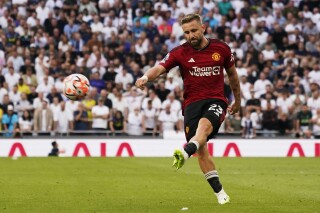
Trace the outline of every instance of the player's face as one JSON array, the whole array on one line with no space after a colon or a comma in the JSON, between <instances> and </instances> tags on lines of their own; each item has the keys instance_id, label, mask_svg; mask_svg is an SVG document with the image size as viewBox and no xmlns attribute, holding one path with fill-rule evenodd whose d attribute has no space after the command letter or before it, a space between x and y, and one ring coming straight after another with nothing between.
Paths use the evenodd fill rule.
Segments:
<instances>
[{"instance_id":1,"label":"player's face","mask_svg":"<svg viewBox=\"0 0 320 213\"><path fill-rule=\"evenodd\" d=\"M200 23L195 20L191 21L191 22L183 24L182 26L183 32L184 30L184 35L186 39L193 47L198 49L201 48L201 45L204 38L205 26L200 24Z\"/></svg>"}]
</instances>

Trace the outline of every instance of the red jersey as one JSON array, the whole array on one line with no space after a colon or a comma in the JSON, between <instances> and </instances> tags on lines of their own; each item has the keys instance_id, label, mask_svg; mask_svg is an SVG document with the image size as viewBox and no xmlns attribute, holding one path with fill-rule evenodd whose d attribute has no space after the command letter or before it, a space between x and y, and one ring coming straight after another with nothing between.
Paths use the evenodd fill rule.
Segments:
<instances>
[{"instance_id":1,"label":"red jersey","mask_svg":"<svg viewBox=\"0 0 320 213\"><path fill-rule=\"evenodd\" d=\"M167 72L175 66L179 66L181 75L184 83L184 102L183 107L185 107L191 103L205 99L214 98L224 100L228 105L228 101L224 95L224 68L227 69L234 65L234 58L228 45L220 40L214 39L208 39L209 43L206 47L200 50L195 49L187 42L171 50L159 64L165 68Z\"/></svg>"}]
</instances>

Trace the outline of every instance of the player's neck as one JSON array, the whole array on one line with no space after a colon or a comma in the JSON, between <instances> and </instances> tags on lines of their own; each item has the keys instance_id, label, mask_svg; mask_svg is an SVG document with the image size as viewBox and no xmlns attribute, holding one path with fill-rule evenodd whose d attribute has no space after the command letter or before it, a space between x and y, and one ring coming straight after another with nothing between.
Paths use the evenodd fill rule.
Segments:
<instances>
[{"instance_id":1,"label":"player's neck","mask_svg":"<svg viewBox=\"0 0 320 213\"><path fill-rule=\"evenodd\" d=\"M208 39L205 37L203 37L203 38L199 47L200 48L196 48L197 50L201 50L206 48L209 44L209 39Z\"/></svg>"}]
</instances>

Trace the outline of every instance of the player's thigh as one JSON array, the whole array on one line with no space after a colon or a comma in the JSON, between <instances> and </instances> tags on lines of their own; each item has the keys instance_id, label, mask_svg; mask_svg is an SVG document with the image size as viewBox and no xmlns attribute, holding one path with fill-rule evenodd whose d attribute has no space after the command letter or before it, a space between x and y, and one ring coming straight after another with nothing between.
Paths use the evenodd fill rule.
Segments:
<instances>
[{"instance_id":1,"label":"player's thigh","mask_svg":"<svg viewBox=\"0 0 320 213\"><path fill-rule=\"evenodd\" d=\"M202 114L201 110L202 108L201 102L198 102L191 104L185 108L184 115L184 128L185 136L188 143L190 140L196 133L197 127L198 129L198 124Z\"/></svg>"},{"instance_id":2,"label":"player's thigh","mask_svg":"<svg viewBox=\"0 0 320 213\"><path fill-rule=\"evenodd\" d=\"M215 134L217 134L221 125L221 124L224 120L226 113L227 105L225 102L218 100L211 100L213 101L208 101L207 104L203 110L202 118L207 118L211 123L213 128L212 132L209 136L208 139L212 138Z\"/></svg>"}]
</instances>

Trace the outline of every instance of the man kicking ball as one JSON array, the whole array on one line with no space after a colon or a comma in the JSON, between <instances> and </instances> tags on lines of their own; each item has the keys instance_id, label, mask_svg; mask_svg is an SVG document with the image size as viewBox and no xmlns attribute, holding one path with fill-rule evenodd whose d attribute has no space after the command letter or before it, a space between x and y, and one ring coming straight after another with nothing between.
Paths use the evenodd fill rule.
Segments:
<instances>
[{"instance_id":1,"label":"man kicking ball","mask_svg":"<svg viewBox=\"0 0 320 213\"><path fill-rule=\"evenodd\" d=\"M179 66L184 85L184 99L183 108L185 131L185 135L188 143L184 149L174 151L174 159L173 166L178 169L182 167L188 158L197 153L200 167L218 199L218 204L224 204L230 202L230 198L226 193L221 185L216 167L212 159L209 154L206 143L217 133L225 117L227 111L231 114L238 112L240 107L240 86L233 56L229 46L225 43L216 39L209 39L204 36L205 28L199 15L195 14L189 14L184 17L181 22L182 28L187 42L171 50L160 63L150 69L140 78L136 82L136 86L143 89L147 82L155 80L157 77L176 66ZM235 100L233 104L228 107L228 101L224 94L224 68L226 71Z\"/></svg>"}]
</instances>

